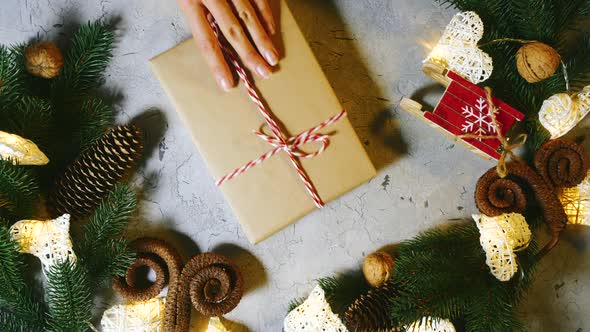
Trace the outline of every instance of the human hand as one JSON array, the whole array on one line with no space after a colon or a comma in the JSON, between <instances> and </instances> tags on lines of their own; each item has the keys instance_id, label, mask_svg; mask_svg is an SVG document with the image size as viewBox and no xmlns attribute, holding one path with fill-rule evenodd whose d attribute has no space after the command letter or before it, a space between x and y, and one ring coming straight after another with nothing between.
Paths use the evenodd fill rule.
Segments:
<instances>
[{"instance_id":1,"label":"human hand","mask_svg":"<svg viewBox=\"0 0 590 332\"><path fill-rule=\"evenodd\" d=\"M235 85L234 78L219 46L215 35L206 16L211 14L218 24L225 37L235 50L245 65L252 71L265 78L269 77L271 73L271 67L277 64L279 60L279 55L271 40L270 36L276 32L276 26L268 0L177 0L188 21L194 38L197 44L218 84L223 90L227 91Z\"/></svg>"}]
</instances>

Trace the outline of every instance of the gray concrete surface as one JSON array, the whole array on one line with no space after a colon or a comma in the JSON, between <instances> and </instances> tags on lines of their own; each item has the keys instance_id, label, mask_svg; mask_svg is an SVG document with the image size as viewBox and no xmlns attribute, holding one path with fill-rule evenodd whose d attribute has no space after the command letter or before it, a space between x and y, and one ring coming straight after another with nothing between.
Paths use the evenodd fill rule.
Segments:
<instances>
[{"instance_id":1,"label":"gray concrete surface","mask_svg":"<svg viewBox=\"0 0 590 332\"><path fill-rule=\"evenodd\" d=\"M396 107L403 95L421 95L437 90L418 68L427 52L425 45L435 43L454 12L427 0L289 0L290 4L317 56L380 172L377 178L334 202L322 211L315 212L261 244L252 247L246 240L229 208L208 174L204 164L173 108L149 69L147 60L188 37L187 25L173 0L80 1L72 0L3 0L0 4L0 42L6 43L18 42L32 37L53 38L68 32L72 23L104 17L119 17L119 42L107 78L107 86L123 96L118 106L121 121L126 121L150 109L160 109L166 119L165 128L154 127L155 150L136 181L149 189L142 201L142 217L133 224L133 234L158 234L179 243L185 254L214 250L231 255L243 269L248 286L247 293L238 308L226 317L254 331L280 331L289 300L306 295L313 287L314 279L357 267L365 255L384 245L400 241L452 218L469 217L474 211L473 192L476 179L493 164L482 160L422 124ZM530 331L587 331L590 327L587 307L590 303L588 250L589 228L569 229L565 239L543 264L529 299L522 309ZM161 142L157 132L167 128ZM196 330L200 330L201 322L195 322Z\"/></svg>"}]
</instances>

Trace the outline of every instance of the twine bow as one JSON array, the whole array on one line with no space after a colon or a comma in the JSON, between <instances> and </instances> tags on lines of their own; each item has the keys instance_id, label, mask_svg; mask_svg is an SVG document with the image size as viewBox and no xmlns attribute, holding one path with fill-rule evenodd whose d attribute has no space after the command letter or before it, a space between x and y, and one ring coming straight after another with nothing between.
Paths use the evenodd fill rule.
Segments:
<instances>
[{"instance_id":1,"label":"twine bow","mask_svg":"<svg viewBox=\"0 0 590 332\"><path fill-rule=\"evenodd\" d=\"M496 135L489 135L467 134L458 136L461 138L488 139L498 139L500 142L501 155L496 166L496 171L501 178L505 178L508 174L507 166L506 165L508 157L512 158L514 160L522 162L521 158L514 153L515 150L525 145L527 138L527 134L521 133L514 139L515 143L511 144L508 139L502 135L500 125L497 120L495 112L496 108L493 102L492 90L489 86L484 88L486 95L489 115L492 122L493 128Z\"/></svg>"},{"instance_id":2,"label":"twine bow","mask_svg":"<svg viewBox=\"0 0 590 332\"><path fill-rule=\"evenodd\" d=\"M284 151L288 156L306 190L311 197L318 208L322 208L324 204L311 180L302 167L299 158L313 158L324 152L329 144L329 135L317 134L318 131L338 121L346 115L346 111L343 111L333 116L315 127L309 129L293 137L289 137L284 133L279 124L274 118L272 114L267 110L254 85L231 47L223 37L220 32L219 27L210 14L209 20L221 48L225 55L233 65L240 79L245 86L249 96L252 101L257 107L271 131L271 135L264 134L262 130L254 132L257 136L275 148L261 156L248 162L244 165L221 177L216 183L219 186L225 182L233 179L281 151ZM308 153L300 150L302 146L313 142L320 143L320 147L316 151Z\"/></svg>"}]
</instances>

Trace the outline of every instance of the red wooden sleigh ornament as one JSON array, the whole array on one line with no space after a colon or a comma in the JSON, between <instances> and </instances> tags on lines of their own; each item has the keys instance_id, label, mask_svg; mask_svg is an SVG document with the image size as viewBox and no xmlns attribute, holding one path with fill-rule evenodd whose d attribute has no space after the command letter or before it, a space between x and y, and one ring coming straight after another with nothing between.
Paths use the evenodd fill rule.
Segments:
<instances>
[{"instance_id":1,"label":"red wooden sleigh ornament","mask_svg":"<svg viewBox=\"0 0 590 332\"><path fill-rule=\"evenodd\" d=\"M496 138L490 138L497 136L496 129L489 114L486 92L481 88L453 72L438 64L426 63L423 68L426 74L438 82L446 86L446 90L438 104L432 112L422 110L422 105L413 100L404 98L401 103L401 107L433 127L439 129L457 141L463 143L471 150L485 159L499 159L501 155L501 142ZM494 97L493 101L496 118L501 135L505 138L516 122L524 120L524 115L509 105ZM463 135L482 136L482 138L470 138L462 137Z\"/></svg>"}]
</instances>

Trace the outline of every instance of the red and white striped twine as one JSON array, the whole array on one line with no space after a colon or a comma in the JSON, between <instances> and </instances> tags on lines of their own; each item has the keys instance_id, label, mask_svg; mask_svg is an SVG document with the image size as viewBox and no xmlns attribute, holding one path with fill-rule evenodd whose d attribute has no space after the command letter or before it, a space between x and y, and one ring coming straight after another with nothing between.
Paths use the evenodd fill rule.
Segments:
<instances>
[{"instance_id":1,"label":"red and white striped twine","mask_svg":"<svg viewBox=\"0 0 590 332\"><path fill-rule=\"evenodd\" d=\"M343 111L331 117L317 126L307 130L293 137L287 138L278 123L267 109L259 96L255 87L245 70L238 60L233 50L222 35L216 22L215 22L209 14L209 20L217 38L220 46L225 54L236 70L237 73L247 90L249 97L257 107L271 131L272 135L265 134L261 131L254 132L258 137L275 147L261 156L248 162L244 165L232 171L218 179L216 183L219 186L228 181L233 179L270 158L281 151L286 152L292 164L296 170L308 193L311 197L318 208L324 207L324 204L312 182L302 167L298 158L313 158L324 152L328 146L330 138L329 135L317 134L318 131L338 121L346 115L346 111ZM319 149L312 153L308 153L300 150L300 147L313 142L321 143Z\"/></svg>"}]
</instances>

